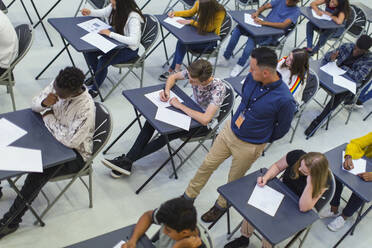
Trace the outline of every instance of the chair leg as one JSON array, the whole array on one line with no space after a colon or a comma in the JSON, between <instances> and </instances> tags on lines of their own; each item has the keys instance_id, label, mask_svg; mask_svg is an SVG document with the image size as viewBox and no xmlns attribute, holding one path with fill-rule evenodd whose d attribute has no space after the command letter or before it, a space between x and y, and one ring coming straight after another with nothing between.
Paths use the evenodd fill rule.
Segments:
<instances>
[{"instance_id":1,"label":"chair leg","mask_svg":"<svg viewBox=\"0 0 372 248\"><path fill-rule=\"evenodd\" d=\"M293 131L290 139L290 143L292 143L294 136L299 124L302 114L300 114L296 123L295 127Z\"/></svg>"},{"instance_id":2,"label":"chair leg","mask_svg":"<svg viewBox=\"0 0 372 248\"><path fill-rule=\"evenodd\" d=\"M305 233L303 238L301 240L300 244L298 248L301 248L306 239L309 232L310 232L311 226L310 226Z\"/></svg>"},{"instance_id":3,"label":"chair leg","mask_svg":"<svg viewBox=\"0 0 372 248\"><path fill-rule=\"evenodd\" d=\"M12 102L13 111L16 111L15 99L14 97L13 86L11 85L8 87Z\"/></svg>"},{"instance_id":4,"label":"chair leg","mask_svg":"<svg viewBox=\"0 0 372 248\"><path fill-rule=\"evenodd\" d=\"M89 208L93 208L93 196L92 181L92 174L93 170L91 167L89 170Z\"/></svg>"},{"instance_id":5,"label":"chair leg","mask_svg":"<svg viewBox=\"0 0 372 248\"><path fill-rule=\"evenodd\" d=\"M144 62L141 67L141 73L140 84L140 88L144 87L143 86L143 82L144 70Z\"/></svg>"}]
</instances>

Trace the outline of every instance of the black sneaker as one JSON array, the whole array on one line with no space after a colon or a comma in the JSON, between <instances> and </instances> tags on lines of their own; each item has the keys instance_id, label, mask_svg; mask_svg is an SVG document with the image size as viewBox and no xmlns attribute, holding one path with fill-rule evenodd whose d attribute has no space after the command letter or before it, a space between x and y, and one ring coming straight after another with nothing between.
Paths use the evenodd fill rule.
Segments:
<instances>
[{"instance_id":1,"label":"black sneaker","mask_svg":"<svg viewBox=\"0 0 372 248\"><path fill-rule=\"evenodd\" d=\"M87 86L89 86L93 85L94 81L93 77L89 77L89 78L85 80L84 84Z\"/></svg>"},{"instance_id":2,"label":"black sneaker","mask_svg":"<svg viewBox=\"0 0 372 248\"><path fill-rule=\"evenodd\" d=\"M88 92L92 97L93 98L97 97L98 96L98 92L94 90L90 89L89 88Z\"/></svg>"},{"instance_id":3,"label":"black sneaker","mask_svg":"<svg viewBox=\"0 0 372 248\"><path fill-rule=\"evenodd\" d=\"M5 220L1 220L0 223L0 239L1 239L7 235L8 235L14 232L18 229L19 225L20 224L16 224L14 225L10 224L6 226L5 225L6 221Z\"/></svg>"},{"instance_id":4,"label":"black sneaker","mask_svg":"<svg viewBox=\"0 0 372 248\"><path fill-rule=\"evenodd\" d=\"M228 243L223 247L225 248L243 248L248 247L249 243L249 238L242 236Z\"/></svg>"},{"instance_id":5,"label":"black sneaker","mask_svg":"<svg viewBox=\"0 0 372 248\"><path fill-rule=\"evenodd\" d=\"M117 179L121 178L123 175L123 174L115 170L111 170L111 173L110 174L112 178Z\"/></svg>"},{"instance_id":6,"label":"black sneaker","mask_svg":"<svg viewBox=\"0 0 372 248\"><path fill-rule=\"evenodd\" d=\"M167 80L169 76L170 74L171 76L171 72L167 71L165 72L159 76L159 80L162 81L167 81Z\"/></svg>"},{"instance_id":7,"label":"black sneaker","mask_svg":"<svg viewBox=\"0 0 372 248\"><path fill-rule=\"evenodd\" d=\"M103 159L102 162L104 165L113 170L122 174L130 176L129 175L131 174L132 162L124 155L122 155L111 160L107 159ZM117 175L117 173L114 174Z\"/></svg>"},{"instance_id":8,"label":"black sneaker","mask_svg":"<svg viewBox=\"0 0 372 248\"><path fill-rule=\"evenodd\" d=\"M319 124L319 122L320 121L314 120L305 131L304 133L306 136L310 136L310 135Z\"/></svg>"}]
</instances>

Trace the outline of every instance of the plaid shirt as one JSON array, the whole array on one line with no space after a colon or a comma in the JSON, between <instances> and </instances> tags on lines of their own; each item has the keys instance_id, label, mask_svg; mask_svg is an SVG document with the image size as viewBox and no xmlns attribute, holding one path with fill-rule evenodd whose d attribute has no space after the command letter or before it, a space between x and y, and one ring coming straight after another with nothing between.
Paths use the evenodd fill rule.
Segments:
<instances>
[{"instance_id":1,"label":"plaid shirt","mask_svg":"<svg viewBox=\"0 0 372 248\"><path fill-rule=\"evenodd\" d=\"M372 67L372 52L368 52L362 56L355 61L355 63L353 63L351 67L343 66L341 66L342 69L346 71L346 75L347 75L355 81L357 82L361 82L367 76L370 71ZM351 55L353 50L355 46L355 44L351 43L346 43L341 46L337 49L339 52L337 59L337 65L339 66ZM329 51L324 57L323 61L327 62L331 61L330 60L331 55L336 51Z\"/></svg>"}]
</instances>

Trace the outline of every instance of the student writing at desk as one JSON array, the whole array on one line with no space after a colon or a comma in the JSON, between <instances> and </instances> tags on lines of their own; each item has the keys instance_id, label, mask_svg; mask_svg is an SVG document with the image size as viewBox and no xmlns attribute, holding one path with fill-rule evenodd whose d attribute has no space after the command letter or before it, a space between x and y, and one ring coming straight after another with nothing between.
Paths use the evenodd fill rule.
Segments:
<instances>
[{"instance_id":1,"label":"student writing at desk","mask_svg":"<svg viewBox=\"0 0 372 248\"><path fill-rule=\"evenodd\" d=\"M272 165L263 177L257 177L257 184L262 187L266 185L268 181L275 177L284 170L283 179L283 183L297 195L299 196L299 207L300 211L305 212L311 210L322 195L327 189L327 181L329 177L328 162L327 158L323 154L316 152L311 152L307 153L302 150L293 150ZM249 237L253 234L254 230L253 226L244 219L241 229L242 236L226 244L224 248L237 248L248 247L249 243ZM263 238L263 242L262 247L267 248L272 247L270 243Z\"/></svg>"},{"instance_id":2,"label":"student writing at desk","mask_svg":"<svg viewBox=\"0 0 372 248\"><path fill-rule=\"evenodd\" d=\"M107 75L109 65L128 62L138 56L138 52L141 36L141 25L144 21L144 18L139 8L134 0L110 0L110 4L103 9L96 10L92 10L84 8L81 12L83 16L105 17L109 19L109 24L113 27L114 31L111 31L107 29L99 31L100 33L127 45L127 48L121 48L120 50L114 49L107 53L106 54L100 51L84 53L84 57L89 65L93 70L95 74L95 79L99 88L101 86ZM94 98L98 95L96 87L93 84L90 88L89 92Z\"/></svg>"},{"instance_id":3,"label":"student writing at desk","mask_svg":"<svg viewBox=\"0 0 372 248\"><path fill-rule=\"evenodd\" d=\"M286 30L292 25L296 23L300 13L299 9L296 5L299 0L272 0L271 2L266 4L262 6L254 13L251 16L257 24L270 27L278 28ZM264 46L276 43L280 36L272 36L255 38L250 36L248 32L238 25L232 32L230 40L222 57L221 64L228 64L228 60L230 59L237 44L241 35L249 36L242 54L237 63L230 73L230 77L235 77L241 72L250 56L253 49L258 45ZM258 16L267 9L272 9L265 20L261 20Z\"/></svg>"},{"instance_id":4,"label":"student writing at desk","mask_svg":"<svg viewBox=\"0 0 372 248\"><path fill-rule=\"evenodd\" d=\"M372 45L372 38L367 35L363 35L357 40L356 44L351 43L347 43L342 45L337 49L329 52L325 55L323 59L323 63L326 63L335 61L338 66L347 72L344 75L348 76L355 82L359 83L367 76L370 71L372 67L372 54L369 50ZM354 96L351 92L347 91L347 92L335 95L334 98L333 105L331 99L321 113L311 123L304 133L308 137L313 131L327 116L330 112L338 107L343 101L347 102L351 102L351 100Z\"/></svg>"},{"instance_id":5,"label":"student writing at desk","mask_svg":"<svg viewBox=\"0 0 372 248\"><path fill-rule=\"evenodd\" d=\"M249 73L242 87L242 100L231 121L227 121L223 129L218 135L200 167L186 189L184 195L185 198L193 201L200 193L214 171L228 158L232 155L232 161L229 172L228 178L228 182L236 180L244 176L247 171L262 153L267 142L273 142L281 138L288 132L296 107L293 97L277 72L276 69L278 60L275 52L271 49L264 47L254 49L251 56L250 75ZM200 218L205 222L213 222L219 218L225 211L227 204L226 200L220 195L214 206Z\"/></svg>"},{"instance_id":6,"label":"student writing at desk","mask_svg":"<svg viewBox=\"0 0 372 248\"><path fill-rule=\"evenodd\" d=\"M220 30L226 14L224 7L215 0L197 0L192 9L188 10L180 11L172 11L168 13L169 17L179 16L180 17L192 17L196 15L196 20L178 20L179 23L187 25L191 25L197 28L197 32L201 34L209 32L214 32L218 35L220 34ZM211 42L186 45L178 41L177 43L173 61L168 71L165 72L159 76L159 80L166 81L168 77L171 73L179 72L181 68L182 62L186 53L186 48L198 51L202 51L205 49L212 50L216 47L217 43L216 41Z\"/></svg>"},{"instance_id":7,"label":"student writing at desk","mask_svg":"<svg viewBox=\"0 0 372 248\"><path fill-rule=\"evenodd\" d=\"M197 215L196 210L192 203L182 198L174 198L164 203L157 209L146 212L140 217L135 227L132 235L126 244L122 244L122 248L135 248L137 242L140 238L149 228L153 224L161 225L158 235L158 238L155 244L157 248L205 248L206 238L204 234L197 225Z\"/></svg>"},{"instance_id":8,"label":"student writing at desk","mask_svg":"<svg viewBox=\"0 0 372 248\"><path fill-rule=\"evenodd\" d=\"M60 142L66 146L73 149L76 153L76 159L72 161L45 169L42 173L29 173L20 192L24 199L31 204L46 183L53 177L77 172L84 166L84 162L92 155L93 143L93 137L95 126L95 106L93 101L87 90L83 85L84 79L84 75L82 71L73 67L68 67L63 70L61 70L55 80L42 91L39 95L34 97L32 101L32 110L41 114L45 125L55 138ZM17 230L27 209L23 200L18 195L13 204L0 221L0 238ZM13 220L4 228L4 224L18 212L19 212Z\"/></svg>"},{"instance_id":9,"label":"student writing at desk","mask_svg":"<svg viewBox=\"0 0 372 248\"><path fill-rule=\"evenodd\" d=\"M349 15L351 10L350 11L349 0L314 0L310 5L311 7L319 16L326 15L330 16L333 22L337 24L341 24L345 22ZM325 45L326 41L330 38L335 38L339 37L343 33L345 28L341 27L336 29L318 30L316 26L309 21L306 27L306 32L307 48L311 56L312 54L317 53L320 48ZM315 30L320 32L319 40L315 47L313 47L313 35ZM325 12L317 7L324 4L326 5Z\"/></svg>"},{"instance_id":10,"label":"student writing at desk","mask_svg":"<svg viewBox=\"0 0 372 248\"><path fill-rule=\"evenodd\" d=\"M177 80L188 79L193 89L193 98L205 112L203 113L193 110L178 101L175 97L170 100L171 105L181 110L192 118L204 125L203 129L197 133L202 134L208 132L208 124L218 116L219 109L225 97L226 89L222 81L212 75L213 68L209 61L200 59L192 63L186 70L173 74L169 76L164 89L160 94L160 99L165 102L169 100L171 88L174 86ZM120 178L124 174L130 176L133 162L158 150L166 145L166 140L163 135L151 141L150 140L155 130L147 120L129 152L113 159L103 159L101 163L112 169L111 177ZM194 132L194 130L184 131L168 135L169 141L182 137L186 137Z\"/></svg>"},{"instance_id":11,"label":"student writing at desk","mask_svg":"<svg viewBox=\"0 0 372 248\"><path fill-rule=\"evenodd\" d=\"M343 188L343 184L336 179L336 187L334 196L330 203L330 207L319 216L324 217L336 217L333 221L328 224L328 228L332 231L337 231L341 229L346 223L346 219L352 216L363 204L363 200L358 197L355 193L352 193L345 207L340 216L338 211L340 203L341 196ZM372 159L372 131L366 135L352 140L350 142L347 146L345 152L345 160L342 166L347 170L354 169L353 159L359 159L365 156ZM372 172L366 172L358 175L362 180L367 181L372 181ZM372 187L372 182L370 186Z\"/></svg>"}]
</instances>

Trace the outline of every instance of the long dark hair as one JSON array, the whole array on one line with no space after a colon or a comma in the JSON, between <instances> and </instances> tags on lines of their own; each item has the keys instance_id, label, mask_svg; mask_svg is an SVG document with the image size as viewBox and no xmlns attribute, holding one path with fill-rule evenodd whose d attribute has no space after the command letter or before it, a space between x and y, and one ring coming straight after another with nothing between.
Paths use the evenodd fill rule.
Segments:
<instances>
[{"instance_id":1,"label":"long dark hair","mask_svg":"<svg viewBox=\"0 0 372 248\"><path fill-rule=\"evenodd\" d=\"M349 16L350 12L350 5L348 0L337 0L338 2L338 4L335 11L334 11L332 15L334 16L338 16L340 12L343 12L345 14L345 18L346 20ZM329 4L330 0L326 0L326 5L329 6Z\"/></svg>"},{"instance_id":2,"label":"long dark hair","mask_svg":"<svg viewBox=\"0 0 372 248\"><path fill-rule=\"evenodd\" d=\"M222 11L226 12L225 8L215 0L199 0L199 6L196 19L198 22L198 33L203 33L207 32L208 25L211 23L214 23L215 19L215 16L217 12Z\"/></svg>"},{"instance_id":3,"label":"long dark hair","mask_svg":"<svg viewBox=\"0 0 372 248\"><path fill-rule=\"evenodd\" d=\"M290 71L290 79L291 79L293 75L298 75L302 81L301 84L304 84L305 80L304 79L305 75L307 75L309 68L309 57L308 53L305 48L301 49L297 48L292 51L293 58L292 63L290 67L287 66L285 62L281 65L281 68L288 68Z\"/></svg>"},{"instance_id":4,"label":"long dark hair","mask_svg":"<svg viewBox=\"0 0 372 248\"><path fill-rule=\"evenodd\" d=\"M137 5L134 0L116 0L116 9L117 10L113 9L109 17L110 25L114 27L115 32L119 33L119 34L123 35L123 30L129 16L130 12L134 11L138 13L142 18L144 21L144 17L140 9Z\"/></svg>"}]
</instances>

